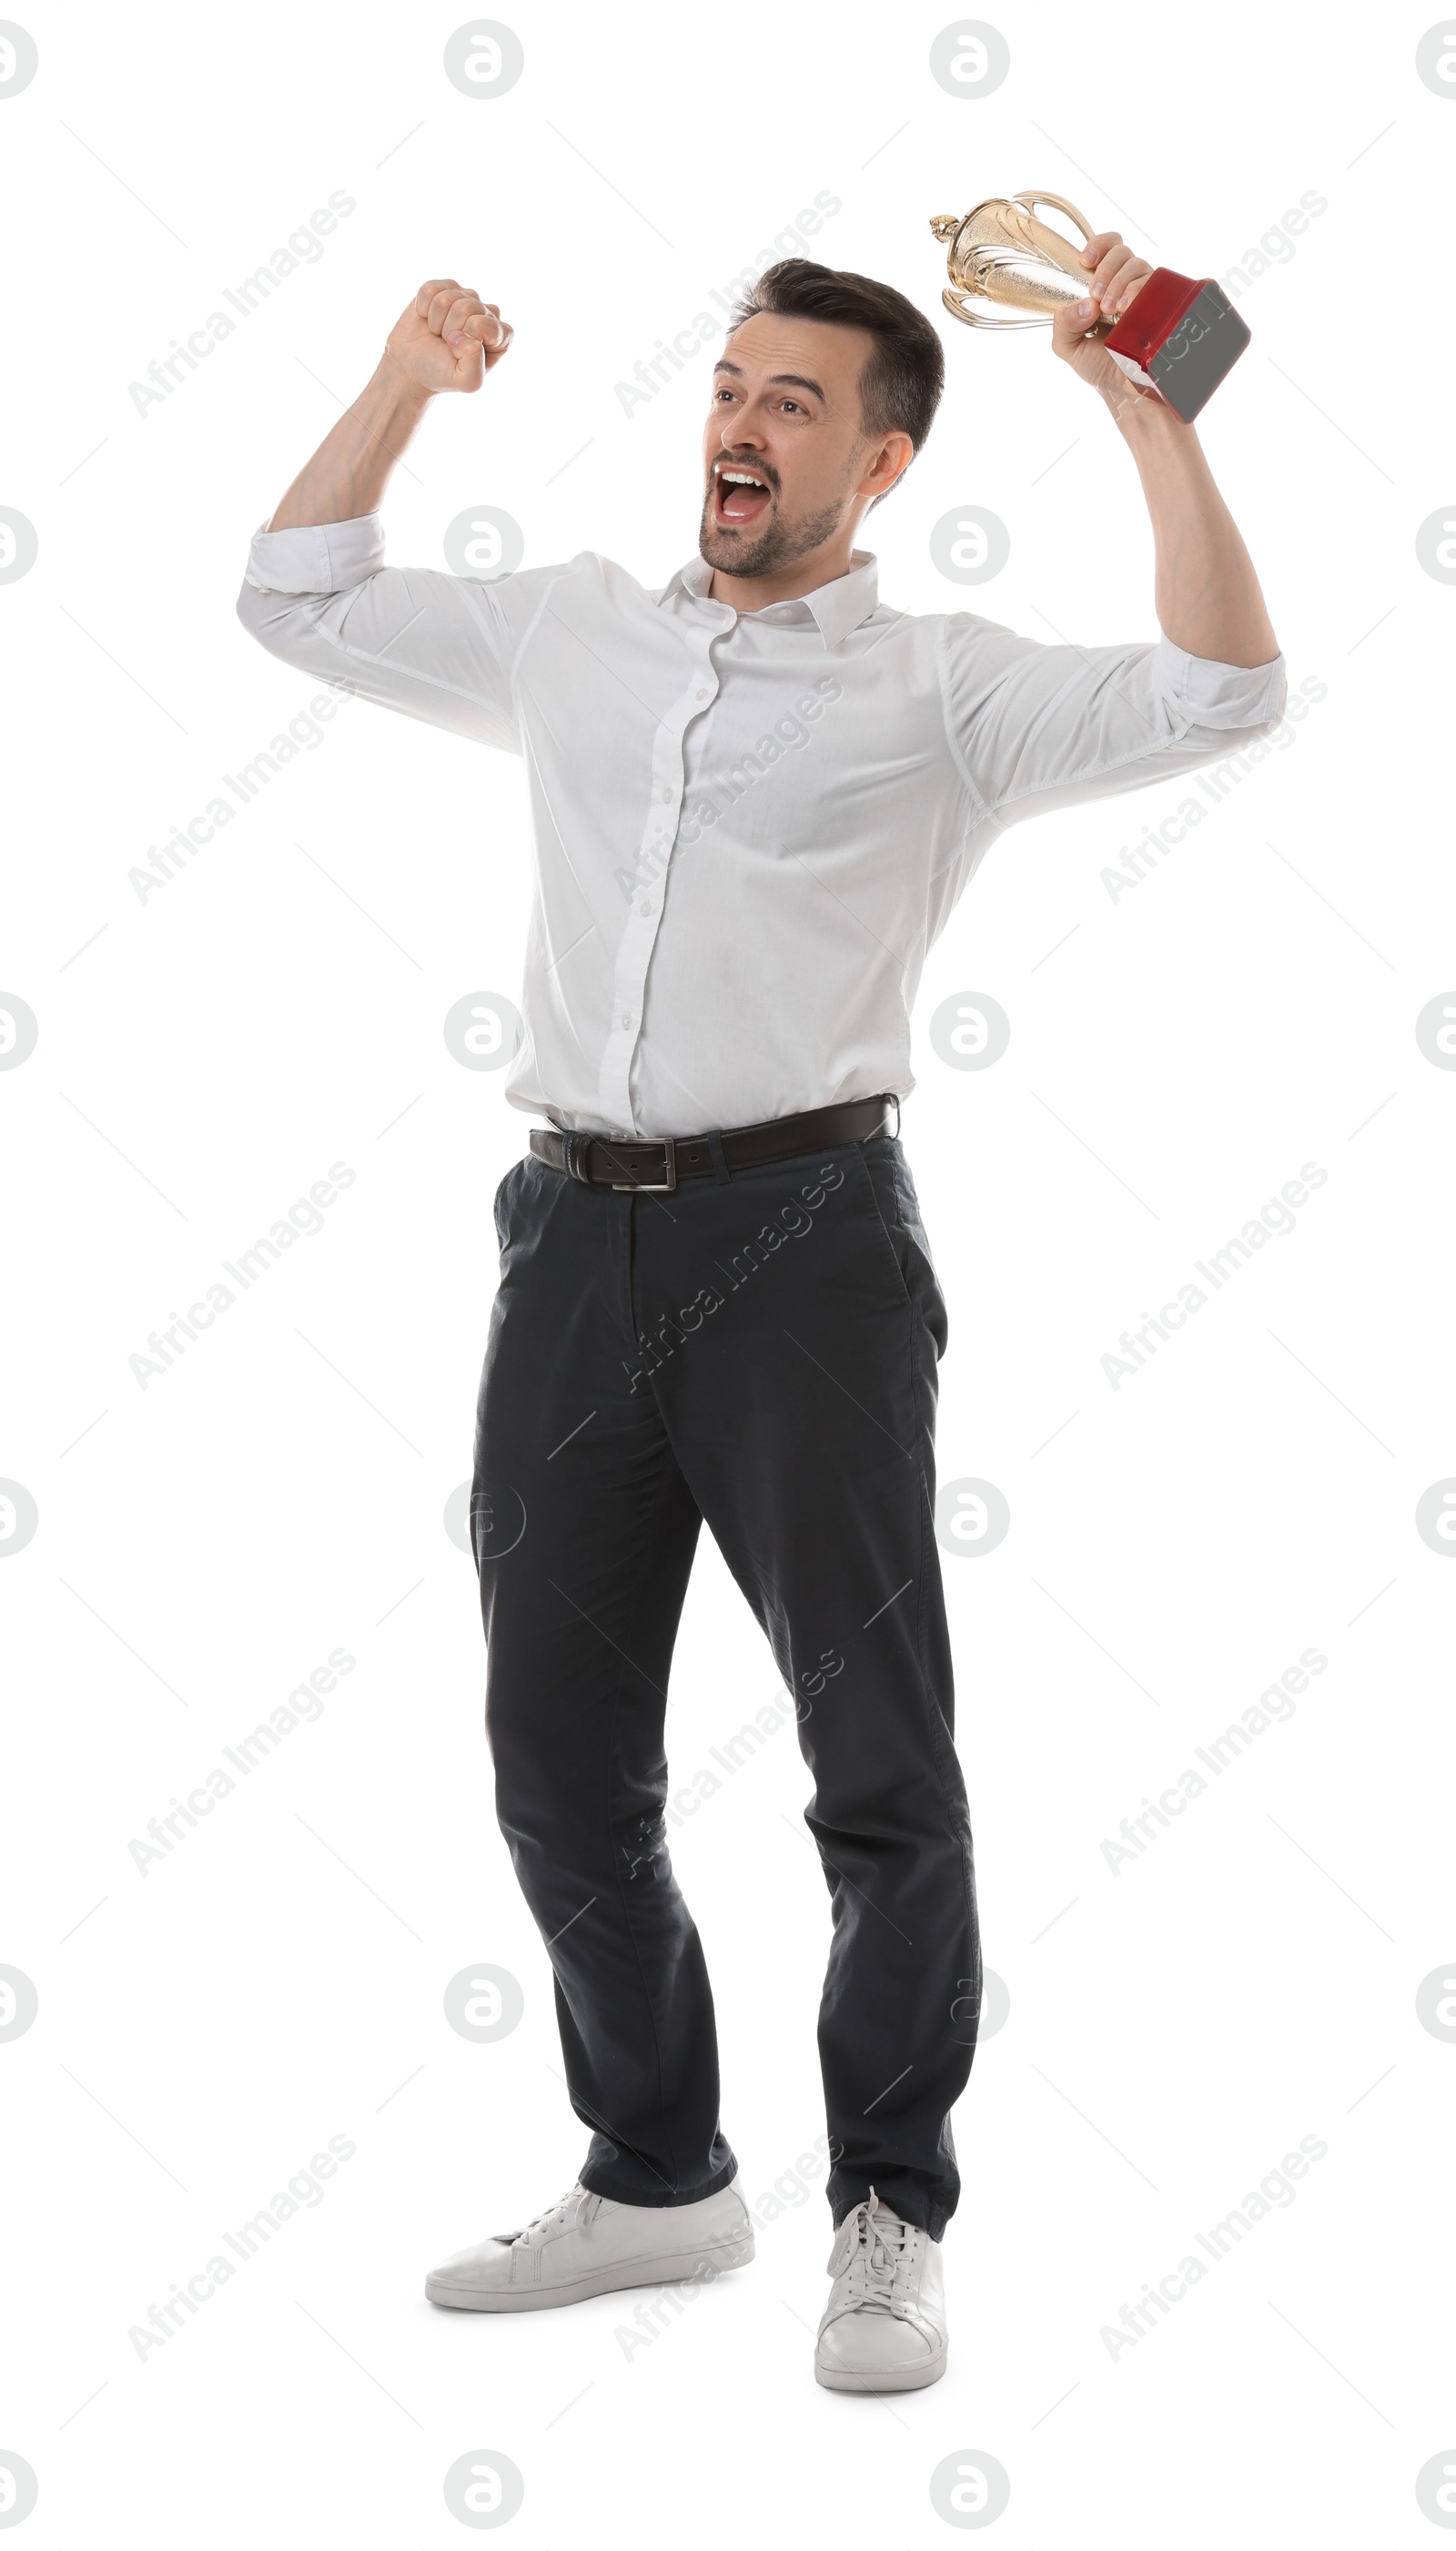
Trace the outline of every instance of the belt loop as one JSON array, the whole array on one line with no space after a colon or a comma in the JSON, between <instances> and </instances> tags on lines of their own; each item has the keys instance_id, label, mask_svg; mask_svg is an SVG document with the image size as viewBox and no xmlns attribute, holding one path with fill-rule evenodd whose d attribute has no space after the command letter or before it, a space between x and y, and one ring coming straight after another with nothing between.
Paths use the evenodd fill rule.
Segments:
<instances>
[{"instance_id":1,"label":"belt loop","mask_svg":"<svg viewBox=\"0 0 1456 2551\"><path fill-rule=\"evenodd\" d=\"M715 1131L707 1133L705 1138L713 1165L715 1181L719 1186L731 1184L732 1174L727 1166L721 1134Z\"/></svg>"}]
</instances>

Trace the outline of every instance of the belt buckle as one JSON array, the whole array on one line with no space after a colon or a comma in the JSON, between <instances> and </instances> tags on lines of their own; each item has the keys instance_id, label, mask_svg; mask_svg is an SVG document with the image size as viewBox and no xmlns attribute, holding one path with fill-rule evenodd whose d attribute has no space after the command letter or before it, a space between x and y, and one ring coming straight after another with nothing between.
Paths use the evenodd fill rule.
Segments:
<instances>
[{"instance_id":1,"label":"belt buckle","mask_svg":"<svg viewBox=\"0 0 1456 2551\"><path fill-rule=\"evenodd\" d=\"M675 1191L677 1184L675 1138L653 1138L661 1140L665 1151L666 1179L662 1182L649 1182L636 1179L612 1182L613 1191L659 1193Z\"/></svg>"}]
</instances>

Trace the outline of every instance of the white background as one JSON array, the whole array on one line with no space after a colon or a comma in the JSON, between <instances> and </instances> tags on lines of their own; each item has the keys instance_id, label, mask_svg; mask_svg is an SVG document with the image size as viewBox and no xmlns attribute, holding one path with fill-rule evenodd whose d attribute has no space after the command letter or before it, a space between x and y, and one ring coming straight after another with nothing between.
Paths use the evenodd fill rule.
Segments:
<instances>
[{"instance_id":1,"label":"white background","mask_svg":"<svg viewBox=\"0 0 1456 2551\"><path fill-rule=\"evenodd\" d=\"M1456 980L1446 757L1455 592L1416 562L1416 528L1452 497L1442 252L1403 298L1410 244L1442 237L1456 108L1415 76L1424 12L995 8L1012 68L993 96L951 97L928 71L943 10L509 7L527 66L508 96L467 99L441 69L455 12L28 9L41 70L1 111L7 397L0 500L36 525L38 563L0 593L11 856L2 984L40 1019L35 1055L1 1081L6 1148L9 1382L0 1467L37 1499L39 1530L0 1572L8 1617L3 1961L34 1980L40 2016L0 2053L8 2127L3 2449L40 2476L28 2542L452 2543L444 2472L478 2447L525 2475L517 2542L947 2539L928 2477L949 2454L992 2454L1011 2476L999 2542L1425 2542L1415 2474L1456 2439L1448 2377L1451 2046L1416 2019L1417 1986L1450 1955L1450 1567L1414 1530L1417 1496L1456 1470L1450 1358L1452 1076L1417 1050L1415 1015ZM516 345L478 399L440 403L389 494L391 557L440 566L444 526L480 503L516 519L530 565L597 548L656 584L694 551L709 353L627 418L613 388L824 190L842 199L813 253L891 280L942 319L932 214L1036 180L1185 272L1223 274L1309 189L1328 207L1241 297L1254 342L1198 429L1257 561L1292 675L1328 695L1192 838L1114 903L1100 874L1187 784L1023 825L989 856L927 968L905 1138L950 1307L939 1470L1000 1486L1012 1528L993 1554L945 1560L988 1961L1010 1994L956 2119L965 2194L946 2241L953 2353L942 2385L892 2401L824 2394L810 2376L831 2227L820 2185L762 2230L757 2259L627 2359L620 2297L520 2320L432 2312L420 2281L440 2255L541 2208L574 2178L584 2139L561 2089L548 1967L491 1816L475 1582L441 1514L464 1477L495 1266L490 1195L526 1138L496 1075L461 1070L440 1031L462 994L518 991L529 857L520 765L357 704L145 904L128 875L306 704L312 686L249 643L233 614L248 544L424 276L451 271L503 305ZM1035 335L997 343L944 321L950 386L929 447L870 528L887 599L1096 643L1152 636L1151 548L1133 470L1103 411ZM755 2199L823 2129L813 2035L828 1900L800 1820L808 1781L785 1731L674 1840L718 1995L727 2126ZM705 1540L673 1680L672 1766L684 1779L774 1691L769 1653ZM338 1645L358 1667L284 1748L143 1878L127 1847ZM337 1161L357 1176L308 1238L145 1391L127 1360ZM1115 1879L1100 1848L1309 1645L1329 1662L1296 1708ZM143 2363L127 2334L336 2133L358 2148L310 2208ZM1114 1391L1098 1361L1309 1161L1327 1182L1181 1334ZM336 189L357 201L324 252L145 416L128 390ZM1328 2153L1215 2270L1115 2361L1100 2334L1308 2134ZM1006 523L1010 563L969 594L931 564L930 527L967 503ZM444 1987L477 1960L521 1979L521 2026L482 2047L447 2027ZM930 1013L970 989L1006 1008L1010 1049L984 1073L935 1059Z\"/></svg>"}]
</instances>

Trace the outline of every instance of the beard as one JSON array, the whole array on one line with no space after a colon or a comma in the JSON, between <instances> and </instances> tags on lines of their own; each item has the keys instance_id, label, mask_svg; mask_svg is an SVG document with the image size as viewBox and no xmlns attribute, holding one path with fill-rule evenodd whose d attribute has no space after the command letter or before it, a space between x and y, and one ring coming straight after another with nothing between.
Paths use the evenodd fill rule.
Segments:
<instances>
[{"instance_id":1,"label":"beard","mask_svg":"<svg viewBox=\"0 0 1456 2551\"><path fill-rule=\"evenodd\" d=\"M763 528L754 532L726 531L713 521L713 490L710 486L704 502L699 534L699 554L713 568L743 578L761 576L791 566L831 538L840 524L842 507L833 503L794 523L780 518L773 508ZM772 490L777 509L778 493Z\"/></svg>"}]
</instances>

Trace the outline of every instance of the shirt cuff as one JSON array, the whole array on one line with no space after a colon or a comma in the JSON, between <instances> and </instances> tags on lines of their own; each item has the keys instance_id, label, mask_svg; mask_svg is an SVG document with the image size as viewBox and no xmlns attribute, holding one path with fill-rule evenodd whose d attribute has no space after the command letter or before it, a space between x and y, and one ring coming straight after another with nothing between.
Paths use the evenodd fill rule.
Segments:
<instances>
[{"instance_id":1,"label":"shirt cuff","mask_svg":"<svg viewBox=\"0 0 1456 2551\"><path fill-rule=\"evenodd\" d=\"M1163 636L1156 652L1156 673L1165 698L1196 725L1216 729L1247 729L1277 720L1284 712L1287 665L1282 654L1266 664L1245 668L1191 655Z\"/></svg>"},{"instance_id":2,"label":"shirt cuff","mask_svg":"<svg viewBox=\"0 0 1456 2551\"><path fill-rule=\"evenodd\" d=\"M373 514L345 522L272 531L260 528L253 537L245 581L262 592L325 594L349 589L384 567L384 537L380 516Z\"/></svg>"}]
</instances>

